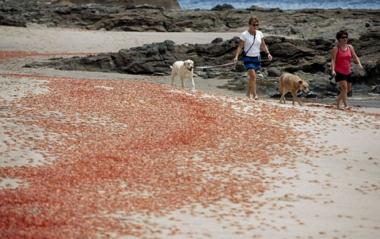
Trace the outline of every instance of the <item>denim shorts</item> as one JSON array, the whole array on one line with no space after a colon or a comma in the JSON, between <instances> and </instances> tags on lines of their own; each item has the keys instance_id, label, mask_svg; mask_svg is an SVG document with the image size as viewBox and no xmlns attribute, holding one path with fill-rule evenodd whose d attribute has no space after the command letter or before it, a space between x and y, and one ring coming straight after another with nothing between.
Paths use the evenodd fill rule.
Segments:
<instances>
[{"instance_id":1,"label":"denim shorts","mask_svg":"<svg viewBox=\"0 0 380 239\"><path fill-rule=\"evenodd\" d=\"M261 61L260 56L252 57L248 56L244 56L242 59L243 62L246 69L246 70L250 70L252 69L256 71L257 70L261 69Z\"/></svg>"}]
</instances>

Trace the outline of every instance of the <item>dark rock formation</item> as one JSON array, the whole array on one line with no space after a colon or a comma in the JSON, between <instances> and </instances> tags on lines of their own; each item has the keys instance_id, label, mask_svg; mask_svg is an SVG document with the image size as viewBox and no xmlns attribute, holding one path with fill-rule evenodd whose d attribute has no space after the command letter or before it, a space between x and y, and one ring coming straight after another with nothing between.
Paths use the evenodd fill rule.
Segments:
<instances>
[{"instance_id":1,"label":"dark rock formation","mask_svg":"<svg viewBox=\"0 0 380 239\"><path fill-rule=\"evenodd\" d=\"M371 93L378 94L380 94L380 85L375 85L377 86L373 86L371 90Z\"/></svg>"},{"instance_id":2,"label":"dark rock formation","mask_svg":"<svg viewBox=\"0 0 380 239\"><path fill-rule=\"evenodd\" d=\"M171 66L175 60L193 59L198 66L208 64L212 62L217 65L231 61L239 40L237 37L227 41L214 41L214 43L206 44L177 45L172 41L168 40L160 43L147 44L139 47L128 49L123 49L116 53L108 53L85 57L61 58L51 59L50 63L38 63L30 65L30 67L43 66L53 67L64 70L78 70L101 71L109 72L110 71L133 74L169 74Z\"/></svg>"},{"instance_id":3,"label":"dark rock formation","mask_svg":"<svg viewBox=\"0 0 380 239\"><path fill-rule=\"evenodd\" d=\"M328 75L330 67L330 51L335 43L335 34L338 30L345 29L349 32L352 44L361 58L366 73L359 71L354 67L354 82L379 86L380 56L380 10L354 10L332 9L328 10L314 9L287 11L276 9L265 9L253 6L247 9L234 9L227 5L219 5L211 10L193 10L185 11L175 10L177 1L131 0L28 0L0 0L0 25L25 26L31 23L55 27L73 27L96 30L149 31L165 32L170 31L242 31L246 29L248 18L255 14L260 20L260 28L264 33L274 59L271 63L263 56L263 73L266 79L266 84L274 86L278 75L285 71L304 75L312 82L316 92L335 92L328 82ZM169 66L177 59L193 59L198 66L211 63L214 65L223 64L232 60L238 39L227 40L215 39L212 43L178 46L169 41L147 45L127 50L121 50L117 53L106 53L84 58L60 59L53 60L49 65L61 69L124 72L134 74L169 74ZM233 71L215 68L196 72L202 78L218 77L234 79L225 87L233 89L240 89L245 87L244 67L239 63Z\"/></svg>"},{"instance_id":4,"label":"dark rock formation","mask_svg":"<svg viewBox=\"0 0 380 239\"><path fill-rule=\"evenodd\" d=\"M117 5L121 6L132 7L142 5L146 5L158 7L165 9L180 9L180 6L177 0L47 0L44 2L49 2L54 4L73 5L95 4L112 5Z\"/></svg>"},{"instance_id":5,"label":"dark rock formation","mask_svg":"<svg viewBox=\"0 0 380 239\"><path fill-rule=\"evenodd\" d=\"M228 4L223 4L221 5L217 5L210 10L215 11L222 11L234 9L234 7L232 5Z\"/></svg>"},{"instance_id":6,"label":"dark rock formation","mask_svg":"<svg viewBox=\"0 0 380 239\"><path fill-rule=\"evenodd\" d=\"M71 27L98 30L96 29L134 31L183 31L187 30L198 31L226 31L240 29L247 26L247 21L250 16L255 15L260 19L260 26L264 33L275 35L290 36L303 39L313 39L317 38L332 39L337 31L344 28L353 33L355 38L366 32L369 27L378 26L380 21L380 10L310 10L284 11L277 9L265 9L257 7L252 7L248 9L234 9L229 5L218 5L212 10L193 10L179 11L177 0L62 0L58 1L46 0L31 0L27 1L17 0L2 0L0 7L0 24L6 25L25 26L30 23L41 24L48 26Z\"/></svg>"},{"instance_id":7,"label":"dark rock formation","mask_svg":"<svg viewBox=\"0 0 380 239\"><path fill-rule=\"evenodd\" d=\"M177 60L193 59L196 66L219 65L231 62L239 41L237 37L226 41L218 37L209 44L195 44L177 45L173 42L168 40L160 43L147 44L140 47L121 50L117 53L106 53L92 56L82 57L52 59L47 63L35 63L27 66L34 67L48 66L63 70L79 70L113 72L154 75L170 75L170 65ZM333 40L314 39L308 40L298 40L272 36L267 38L267 43L274 58L270 63L265 56L262 57L263 73L267 80L258 84L266 83L261 89L269 94L276 91L278 76L283 72L290 72L295 73L308 80L315 95L320 97L332 95L337 92L336 86L329 83L330 61L330 50L335 44ZM360 56L363 49L372 49L366 53L368 57L362 56L362 63L366 70L366 74L358 74L354 71L355 83L380 84L379 71L379 61L380 47L377 39L364 34L360 40L351 40ZM214 68L204 70L194 69L200 78L228 78L233 79L225 87L229 89L244 89L246 84L245 76L245 69L239 62L234 69Z\"/></svg>"},{"instance_id":8,"label":"dark rock formation","mask_svg":"<svg viewBox=\"0 0 380 239\"><path fill-rule=\"evenodd\" d=\"M352 43L354 45L358 55L361 59L362 62L365 69L366 74L364 76L367 80L365 81L370 84L379 84L380 80L380 40L379 42L380 36L380 26L375 28L369 28L368 32L364 33L360 38ZM359 74L354 74L355 78L359 82L363 75Z\"/></svg>"}]
</instances>

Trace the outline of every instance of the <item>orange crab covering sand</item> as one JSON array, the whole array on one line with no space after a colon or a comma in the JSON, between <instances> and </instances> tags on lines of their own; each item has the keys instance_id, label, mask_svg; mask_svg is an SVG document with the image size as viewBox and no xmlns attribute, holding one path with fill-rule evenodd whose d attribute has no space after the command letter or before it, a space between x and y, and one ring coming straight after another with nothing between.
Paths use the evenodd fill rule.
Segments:
<instances>
[{"instance_id":1,"label":"orange crab covering sand","mask_svg":"<svg viewBox=\"0 0 380 239\"><path fill-rule=\"evenodd\" d=\"M203 97L202 93L190 94L171 90L165 86L139 82L116 80L90 80L26 75L8 74L6 77L38 79L46 81L45 85L49 90L47 94L32 95L10 103L11 111L7 116L16 120L17 124L30 125L43 129L43 135L37 138L27 138L11 130L4 132L10 137L15 138L20 145L34 145L33 149L43 153L48 162L41 166L0 167L0 176L21 179L27 182L27 186L0 190L0 238L93 238L111 231L121 235L140 236L144 229L142 224L124 222L106 215L120 211L130 214L139 213L166 213L192 203L199 203L205 206L224 198L236 203L243 202L266 188L260 175L260 165L268 163L275 155L292 158L290 147L300 147L297 134L287 127L272 122L284 122L291 119L307 120L307 115L296 110L261 106L254 116L245 114L238 110L240 103L224 101L220 99ZM246 168L249 174L235 174L232 170Z\"/></svg>"}]
</instances>

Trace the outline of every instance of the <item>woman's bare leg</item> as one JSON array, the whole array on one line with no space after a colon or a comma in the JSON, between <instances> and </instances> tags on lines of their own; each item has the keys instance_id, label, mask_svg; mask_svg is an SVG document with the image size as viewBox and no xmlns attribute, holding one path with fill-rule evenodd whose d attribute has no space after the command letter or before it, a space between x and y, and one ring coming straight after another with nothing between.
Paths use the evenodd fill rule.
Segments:
<instances>
[{"instance_id":1,"label":"woman's bare leg","mask_svg":"<svg viewBox=\"0 0 380 239\"><path fill-rule=\"evenodd\" d=\"M352 83L348 82L347 83L347 87L348 85L347 90L347 96L352 96Z\"/></svg>"},{"instance_id":2,"label":"woman's bare leg","mask_svg":"<svg viewBox=\"0 0 380 239\"><path fill-rule=\"evenodd\" d=\"M337 98L337 108L340 109L340 102L343 102L345 108L346 106L347 108L347 90L348 88L347 81L343 80L344 81L339 81L340 92Z\"/></svg>"},{"instance_id":3,"label":"woman's bare leg","mask_svg":"<svg viewBox=\"0 0 380 239\"><path fill-rule=\"evenodd\" d=\"M248 89L247 96L250 98L257 98L256 89L256 80L257 76L255 70L252 69L248 71Z\"/></svg>"}]
</instances>

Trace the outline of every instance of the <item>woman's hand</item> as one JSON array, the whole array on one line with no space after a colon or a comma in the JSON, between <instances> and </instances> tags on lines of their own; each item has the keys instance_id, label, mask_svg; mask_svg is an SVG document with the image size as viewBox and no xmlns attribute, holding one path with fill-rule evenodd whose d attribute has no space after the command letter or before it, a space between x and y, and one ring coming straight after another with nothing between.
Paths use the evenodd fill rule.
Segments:
<instances>
[{"instance_id":1,"label":"woman's hand","mask_svg":"<svg viewBox=\"0 0 380 239\"><path fill-rule=\"evenodd\" d=\"M273 58L271 54L269 52L268 55L267 54L269 61L272 61Z\"/></svg>"},{"instance_id":2,"label":"woman's hand","mask_svg":"<svg viewBox=\"0 0 380 239\"><path fill-rule=\"evenodd\" d=\"M235 64L238 60L238 56L235 56L233 60L234 63L235 61Z\"/></svg>"}]
</instances>

